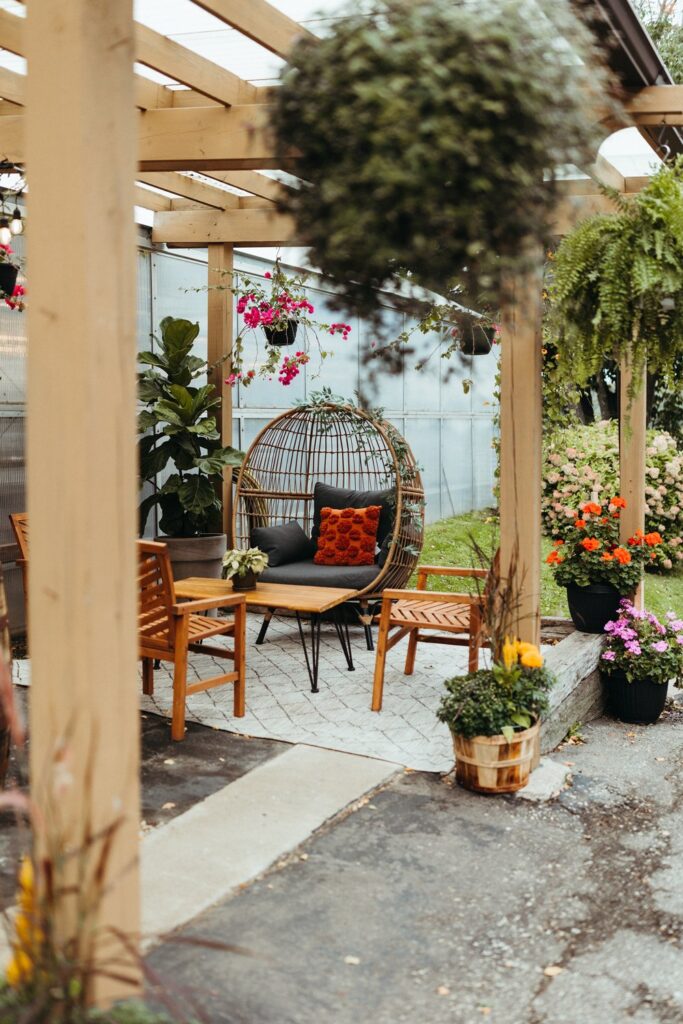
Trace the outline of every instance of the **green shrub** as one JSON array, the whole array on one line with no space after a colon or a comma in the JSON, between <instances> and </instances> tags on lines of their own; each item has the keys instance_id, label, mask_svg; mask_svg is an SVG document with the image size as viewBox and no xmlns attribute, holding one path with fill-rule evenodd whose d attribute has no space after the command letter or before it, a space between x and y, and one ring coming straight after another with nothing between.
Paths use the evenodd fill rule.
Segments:
<instances>
[{"instance_id":1,"label":"green shrub","mask_svg":"<svg viewBox=\"0 0 683 1024\"><path fill-rule=\"evenodd\" d=\"M578 425L554 432L545 444L544 457L542 514L546 534L557 539L569 540L580 503L591 500L604 503L619 493L619 450L618 425L612 420L586 426ZM654 566L666 572L683 561L683 452L679 451L673 438L664 432L649 430L647 436L646 486L646 532L660 532L664 540Z\"/></svg>"},{"instance_id":2,"label":"green shrub","mask_svg":"<svg viewBox=\"0 0 683 1024\"><path fill-rule=\"evenodd\" d=\"M484 669L446 681L445 685L447 693L443 697L437 715L438 719L448 725L452 732L464 737L505 735L509 733L508 741L512 740L513 728L526 728L548 708L547 693L554 683L554 677L544 668L517 668L512 672L505 672L500 665L492 669Z\"/></svg>"}]
</instances>

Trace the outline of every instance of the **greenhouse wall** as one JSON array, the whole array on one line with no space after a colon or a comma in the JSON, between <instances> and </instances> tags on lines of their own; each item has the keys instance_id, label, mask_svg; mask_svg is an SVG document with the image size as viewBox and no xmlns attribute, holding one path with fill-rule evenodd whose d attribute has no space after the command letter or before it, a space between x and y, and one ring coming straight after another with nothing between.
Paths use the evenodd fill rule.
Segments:
<instances>
[{"instance_id":1,"label":"greenhouse wall","mask_svg":"<svg viewBox=\"0 0 683 1024\"><path fill-rule=\"evenodd\" d=\"M379 406L410 442L422 471L426 496L426 513L428 522L487 506L493 503L495 460L494 452L496 355L443 359L438 336L414 334L401 372L390 374L377 359L366 360L381 339L395 337L411 324L387 304L380 334L358 318L351 318L352 332L346 343L336 336L327 347L335 353L323 362L315 354L291 386L260 379L247 388L237 386L234 396L234 445L245 450L261 428L277 414L324 387L350 400L361 392L373 406ZM15 550L7 515L25 509L24 470L24 425L26 390L26 317L0 303L0 551L9 595L12 624L17 629L24 623L20 575L12 562ZM145 235L139 236L137 314L139 349L145 349L164 316L184 317L201 324L195 354L205 357L207 350L207 254L200 250L166 252L154 249ZM329 308L330 290L318 276L310 275L307 293L315 309L315 319L328 322L344 318ZM235 268L256 277L272 267L271 261L235 253ZM261 332L250 332L245 338L245 360L248 367L258 363L257 339ZM156 532L150 516L147 533ZM14 246L20 253L23 238ZM415 366L426 360L423 370Z\"/></svg>"}]
</instances>

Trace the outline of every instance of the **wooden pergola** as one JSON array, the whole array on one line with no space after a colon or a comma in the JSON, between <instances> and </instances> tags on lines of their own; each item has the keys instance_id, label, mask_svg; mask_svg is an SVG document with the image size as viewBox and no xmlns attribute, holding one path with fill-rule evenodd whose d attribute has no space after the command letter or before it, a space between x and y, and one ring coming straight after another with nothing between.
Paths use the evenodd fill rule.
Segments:
<instances>
[{"instance_id":1,"label":"wooden pergola","mask_svg":"<svg viewBox=\"0 0 683 1024\"><path fill-rule=\"evenodd\" d=\"M232 269L234 246L297 244L294 224L274 206L283 185L259 172L267 169L297 170L294 153L283 169L268 129L270 88L260 88L133 20L132 0L30 0L26 20L0 10L0 47L28 57L28 77L0 69L0 156L27 167L29 186L28 255L30 263L28 410L28 508L31 525L30 633L32 662L31 753L34 796L44 808L55 800L50 776L55 760L68 756L72 783L59 796L59 815L67 842L79 845L87 808L95 830L121 818L107 867L108 887L99 926L138 938L139 723L136 624L136 375L134 203L154 210L153 242L208 248L209 284ZM514 282L514 297L503 313L501 421L501 523L503 568L517 548L523 588L520 635L538 642L541 550L541 253L537 271ZM194 0L198 7L283 58L305 29L263 0ZM631 430L622 437L622 492L629 502L623 528L630 532L644 521L645 390L632 409ZM603 179L627 194L642 187L643 179L629 179L597 155L588 177L567 183L556 225L562 233L582 214L609 206L595 182ZM634 93L628 111L636 126L683 125L683 86L653 86ZM233 320L230 291L208 291L210 363L231 352ZM222 428L224 443L231 443L231 393L218 370L213 383L223 397ZM105 1000L133 989L140 970L131 962L132 986L102 979L94 995ZM134 73L135 60L189 88L169 89ZM61 926L66 935L75 924L66 911ZM623 367L622 389L628 388L629 367Z\"/></svg>"}]
</instances>

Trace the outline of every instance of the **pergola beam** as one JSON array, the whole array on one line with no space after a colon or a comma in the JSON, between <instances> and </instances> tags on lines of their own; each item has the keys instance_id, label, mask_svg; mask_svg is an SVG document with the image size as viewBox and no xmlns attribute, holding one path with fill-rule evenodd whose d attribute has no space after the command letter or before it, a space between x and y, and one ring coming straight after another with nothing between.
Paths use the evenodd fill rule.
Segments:
<instances>
[{"instance_id":1,"label":"pergola beam","mask_svg":"<svg viewBox=\"0 0 683 1024\"><path fill-rule=\"evenodd\" d=\"M239 208L239 197L223 189L215 188L177 172L142 172L137 175L137 180L143 183L204 205L218 209Z\"/></svg>"},{"instance_id":2,"label":"pergola beam","mask_svg":"<svg viewBox=\"0 0 683 1024\"><path fill-rule=\"evenodd\" d=\"M257 245L296 245L296 227L292 218L287 215L278 213L273 209L240 209L221 212L208 211L187 213L181 212L161 213L156 216L151 238L155 242L192 247L204 247L213 243L230 244L237 246Z\"/></svg>"},{"instance_id":3,"label":"pergola beam","mask_svg":"<svg viewBox=\"0 0 683 1024\"><path fill-rule=\"evenodd\" d=\"M26 76L5 68L0 68L0 96L5 100L11 103L21 105L24 103L26 80Z\"/></svg>"},{"instance_id":4,"label":"pergola beam","mask_svg":"<svg viewBox=\"0 0 683 1024\"><path fill-rule=\"evenodd\" d=\"M223 22L282 58L288 55L295 41L300 37L315 38L312 33L264 0L193 0L197 5Z\"/></svg>"},{"instance_id":5,"label":"pergola beam","mask_svg":"<svg viewBox=\"0 0 683 1024\"><path fill-rule=\"evenodd\" d=\"M280 201L287 190L287 186L267 176L254 171L236 171L229 173L210 171L207 176L228 185L262 198L276 202Z\"/></svg>"}]
</instances>

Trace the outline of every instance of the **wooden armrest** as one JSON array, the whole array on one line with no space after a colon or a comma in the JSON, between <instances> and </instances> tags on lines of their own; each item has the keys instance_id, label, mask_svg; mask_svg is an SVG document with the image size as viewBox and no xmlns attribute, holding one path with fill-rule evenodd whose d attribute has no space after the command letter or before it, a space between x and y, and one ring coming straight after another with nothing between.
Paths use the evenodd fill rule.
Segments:
<instances>
[{"instance_id":1,"label":"wooden armrest","mask_svg":"<svg viewBox=\"0 0 683 1024\"><path fill-rule=\"evenodd\" d=\"M245 604L245 594L232 594L218 597L194 600L184 602L174 603L172 612L176 615L183 615L192 614L208 610L233 607L237 605Z\"/></svg>"},{"instance_id":2,"label":"wooden armrest","mask_svg":"<svg viewBox=\"0 0 683 1024\"><path fill-rule=\"evenodd\" d=\"M432 601L436 600L442 603L455 603L471 605L480 605L480 597L475 594L460 594L451 592L416 590L397 590L387 589L382 592L382 600L387 602L404 599L414 601Z\"/></svg>"},{"instance_id":3,"label":"wooden armrest","mask_svg":"<svg viewBox=\"0 0 683 1024\"><path fill-rule=\"evenodd\" d=\"M431 575L454 576L474 578L487 578L489 574L489 570L463 567L452 567L421 565L417 565L417 571L418 575Z\"/></svg>"}]
</instances>

